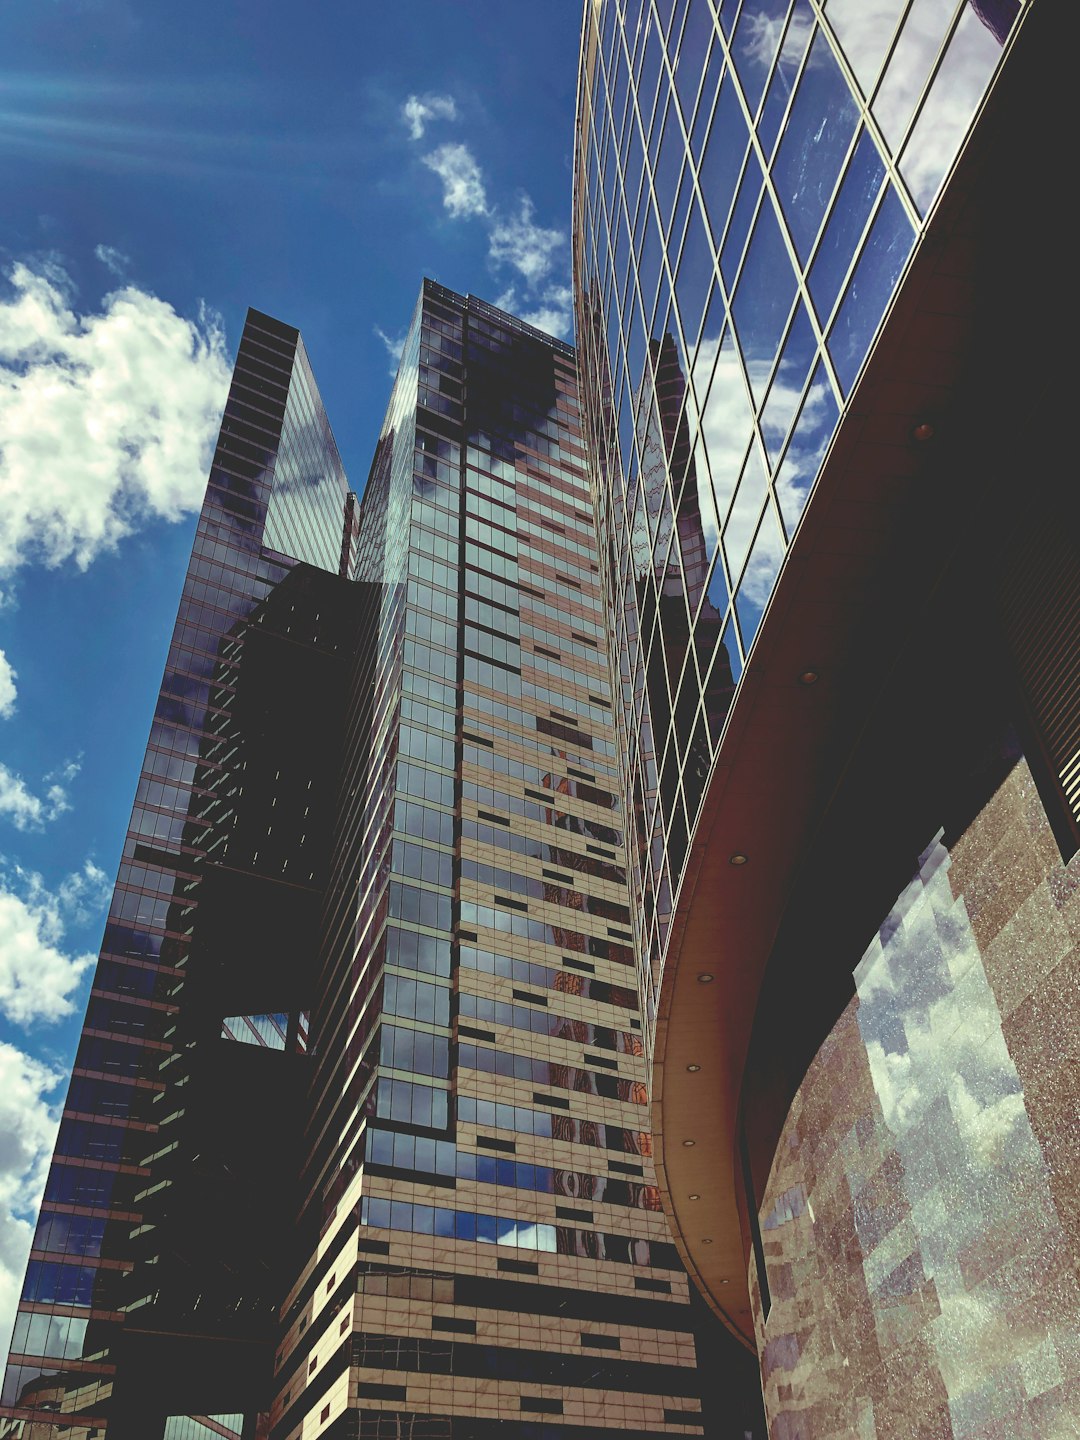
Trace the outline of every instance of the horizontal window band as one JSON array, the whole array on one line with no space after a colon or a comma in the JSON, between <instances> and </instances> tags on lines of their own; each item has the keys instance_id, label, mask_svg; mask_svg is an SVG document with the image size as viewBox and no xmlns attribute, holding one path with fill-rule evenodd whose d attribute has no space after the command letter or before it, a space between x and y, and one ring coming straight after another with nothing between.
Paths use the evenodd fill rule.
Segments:
<instances>
[{"instance_id":1,"label":"horizontal window band","mask_svg":"<svg viewBox=\"0 0 1080 1440\"><path fill-rule=\"evenodd\" d=\"M501 816L485 810L478 809L477 813L479 817L492 823L496 823L509 828L511 822L508 817Z\"/></svg>"},{"instance_id":2,"label":"horizontal window band","mask_svg":"<svg viewBox=\"0 0 1080 1440\"><path fill-rule=\"evenodd\" d=\"M464 1025L459 1022L458 1027L458 1035L474 1039L479 1039L491 1042L495 1042L497 1038L496 1033L485 1030Z\"/></svg>"},{"instance_id":3,"label":"horizontal window band","mask_svg":"<svg viewBox=\"0 0 1080 1440\"><path fill-rule=\"evenodd\" d=\"M540 1092L533 1092L532 1098L534 1103L540 1104L559 1109L569 1111L570 1109L570 1102L565 1099Z\"/></svg>"}]
</instances>

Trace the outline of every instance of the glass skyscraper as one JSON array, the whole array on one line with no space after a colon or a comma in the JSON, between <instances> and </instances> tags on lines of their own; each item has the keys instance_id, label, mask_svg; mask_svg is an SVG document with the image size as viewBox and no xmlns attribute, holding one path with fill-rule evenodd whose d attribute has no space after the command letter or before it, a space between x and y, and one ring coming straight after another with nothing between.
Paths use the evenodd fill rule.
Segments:
<instances>
[{"instance_id":1,"label":"glass skyscraper","mask_svg":"<svg viewBox=\"0 0 1080 1440\"><path fill-rule=\"evenodd\" d=\"M940 191L1025 9L1017 0L975 3L738 0L608 0L585 5L575 188L575 260L586 411L604 509L601 516L622 682L628 781L639 829L635 867L650 990L663 962L673 904L727 710L714 699L740 677L775 580L863 365Z\"/></svg>"},{"instance_id":2,"label":"glass skyscraper","mask_svg":"<svg viewBox=\"0 0 1080 1440\"><path fill-rule=\"evenodd\" d=\"M1080 1426L1080 1324L1075 981L1080 830L1080 530L1063 433L1049 417L1069 407L1052 356L1070 268L1059 188L1038 155L1064 126L1071 81L1050 6L1005 0L590 0L584 5L574 192L575 286L583 405L617 678L616 724L628 806L628 865L637 934L659 1181L680 1254L710 1306L760 1360L769 1430L776 1438L1065 1435Z\"/></svg>"},{"instance_id":3,"label":"glass skyscraper","mask_svg":"<svg viewBox=\"0 0 1080 1440\"><path fill-rule=\"evenodd\" d=\"M705 1324L669 1236L652 1169L647 1077L632 939L606 631L573 349L476 300L424 283L362 500L349 489L298 332L252 310L244 331L22 1299L4 1389L0 1434L22 1440L207 1440L210 1436L455 1438L703 1434L695 1333Z\"/></svg>"}]
</instances>

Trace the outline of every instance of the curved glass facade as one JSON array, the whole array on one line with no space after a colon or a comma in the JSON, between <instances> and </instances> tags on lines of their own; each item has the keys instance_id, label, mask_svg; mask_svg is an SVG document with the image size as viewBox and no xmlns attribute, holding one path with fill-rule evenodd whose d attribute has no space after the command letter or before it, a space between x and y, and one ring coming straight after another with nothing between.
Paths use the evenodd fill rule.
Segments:
<instances>
[{"instance_id":1,"label":"curved glass facade","mask_svg":"<svg viewBox=\"0 0 1080 1440\"><path fill-rule=\"evenodd\" d=\"M1019 0L742 0L587 0L583 28L575 186L575 285L587 433L597 482L606 580L619 665L627 792L636 822L636 882L649 1042L673 905L731 701L787 550L882 321L1025 7Z\"/></svg>"}]
</instances>

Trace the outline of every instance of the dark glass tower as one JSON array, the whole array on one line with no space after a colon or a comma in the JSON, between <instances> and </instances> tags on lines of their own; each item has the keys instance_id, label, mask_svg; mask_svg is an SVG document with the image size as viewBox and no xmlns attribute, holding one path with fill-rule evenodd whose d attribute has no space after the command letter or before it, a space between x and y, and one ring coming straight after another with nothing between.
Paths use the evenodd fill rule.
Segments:
<instances>
[{"instance_id":1,"label":"dark glass tower","mask_svg":"<svg viewBox=\"0 0 1080 1440\"><path fill-rule=\"evenodd\" d=\"M245 326L191 558L20 1305L3 1395L5 1436L152 1436L172 1413L234 1414L245 1407L234 1399L258 1383L275 1330L283 1246L295 1210L306 1076L307 1015L315 993L314 956L330 861L348 660L364 588L350 585L354 504L298 332L252 311ZM170 1440L203 1433L170 1421Z\"/></svg>"},{"instance_id":2,"label":"dark glass tower","mask_svg":"<svg viewBox=\"0 0 1080 1440\"><path fill-rule=\"evenodd\" d=\"M210 1436L491 1438L704 1433L694 1331L701 1321L667 1231L655 1183L599 570L571 349L498 311L425 282L361 503L349 491L297 332L252 311L245 329L16 1328L0 1434L45 1440L203 1440Z\"/></svg>"}]
</instances>

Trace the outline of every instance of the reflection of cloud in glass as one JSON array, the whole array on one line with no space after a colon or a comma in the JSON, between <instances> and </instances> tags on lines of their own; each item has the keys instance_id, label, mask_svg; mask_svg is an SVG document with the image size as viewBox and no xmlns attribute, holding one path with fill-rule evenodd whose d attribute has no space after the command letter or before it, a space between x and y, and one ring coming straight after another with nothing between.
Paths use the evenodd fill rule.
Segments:
<instances>
[{"instance_id":1,"label":"reflection of cloud in glass","mask_svg":"<svg viewBox=\"0 0 1080 1440\"><path fill-rule=\"evenodd\" d=\"M736 497L723 532L724 546L732 579L736 582L748 554L766 497L766 482L764 466L757 445L753 443L749 451Z\"/></svg>"},{"instance_id":2,"label":"reflection of cloud in glass","mask_svg":"<svg viewBox=\"0 0 1080 1440\"><path fill-rule=\"evenodd\" d=\"M749 13L749 8L739 32L740 52L751 64L764 67L769 66L776 51L780 33L784 23L783 6L779 15ZM805 10L796 9L786 30L777 64L790 72L798 66L814 24L813 14Z\"/></svg>"},{"instance_id":3,"label":"reflection of cloud in glass","mask_svg":"<svg viewBox=\"0 0 1080 1440\"><path fill-rule=\"evenodd\" d=\"M972 1434L971 1422L1002 1381L1002 1367L1055 1327L1038 1325L1039 1336L1027 1336L1012 1319L1017 1265L1029 1269L1068 1249L1048 1188L1043 1157L1026 1111L1021 1083L1001 1029L1001 1018L962 899L954 898L948 877L949 855L938 839L923 856L922 868L857 968L858 1019L876 1091L903 1166L901 1184L912 1215L903 1249L917 1246L925 1274L932 1280L940 1311L928 1325L948 1395L955 1434ZM1010 1266L1002 1271L987 1263L1003 1239L995 1234L1004 1190L1015 1218L1010 1227ZM885 1284L898 1258L885 1247L868 1248L865 1271L872 1290ZM1066 1303L1075 1317L1078 1297L1075 1277ZM979 1285L973 1286L972 1267L979 1267Z\"/></svg>"},{"instance_id":4,"label":"reflection of cloud in glass","mask_svg":"<svg viewBox=\"0 0 1080 1440\"><path fill-rule=\"evenodd\" d=\"M1019 12L1018 0L973 0L964 11L907 146L902 169L917 204L925 212L959 150L973 114L986 91L1011 26ZM914 0L873 103L873 114L895 154L935 63L953 11L938 0ZM875 87L897 23L904 8L900 0L829 0L825 16L867 96Z\"/></svg>"},{"instance_id":5,"label":"reflection of cloud in glass","mask_svg":"<svg viewBox=\"0 0 1080 1440\"><path fill-rule=\"evenodd\" d=\"M905 148L900 168L918 206L925 214L954 159L1001 56L1001 46L996 36L972 9L968 8L962 16L937 76Z\"/></svg>"},{"instance_id":6,"label":"reflection of cloud in glass","mask_svg":"<svg viewBox=\"0 0 1080 1440\"><path fill-rule=\"evenodd\" d=\"M762 611L770 596L784 553L783 541L770 504L766 509L739 589L739 599L748 601Z\"/></svg>"},{"instance_id":7,"label":"reflection of cloud in glass","mask_svg":"<svg viewBox=\"0 0 1080 1440\"><path fill-rule=\"evenodd\" d=\"M761 429L770 460L776 462L800 400L807 375L816 352L815 338L804 307L799 303L761 418ZM755 384L755 390L763 388L765 376Z\"/></svg>"},{"instance_id":8,"label":"reflection of cloud in glass","mask_svg":"<svg viewBox=\"0 0 1080 1440\"><path fill-rule=\"evenodd\" d=\"M838 419L838 410L822 365L819 363L810 385L786 455L775 480L774 486L784 525L789 536L794 532L820 467Z\"/></svg>"},{"instance_id":9,"label":"reflection of cloud in glass","mask_svg":"<svg viewBox=\"0 0 1080 1440\"><path fill-rule=\"evenodd\" d=\"M864 93L869 94L877 79L900 15L904 8L904 0L827 0L826 19L838 40Z\"/></svg>"},{"instance_id":10,"label":"reflection of cloud in glass","mask_svg":"<svg viewBox=\"0 0 1080 1440\"><path fill-rule=\"evenodd\" d=\"M940 0L913 0L896 45L873 102L873 112L891 149L896 153L922 90L928 79L947 30L953 11L952 5L943 5Z\"/></svg>"},{"instance_id":11,"label":"reflection of cloud in glass","mask_svg":"<svg viewBox=\"0 0 1080 1440\"><path fill-rule=\"evenodd\" d=\"M734 46L738 59L738 69L751 110L755 108L779 45L788 7L787 0L746 0L738 22Z\"/></svg>"},{"instance_id":12,"label":"reflection of cloud in glass","mask_svg":"<svg viewBox=\"0 0 1080 1440\"><path fill-rule=\"evenodd\" d=\"M694 449L698 495L707 552L713 554L718 536L713 511L722 519L726 514L741 470L752 428L752 419L741 366L729 331L722 342L717 339L702 339L694 363L695 382L706 379L713 368L713 379L699 417Z\"/></svg>"}]
</instances>

